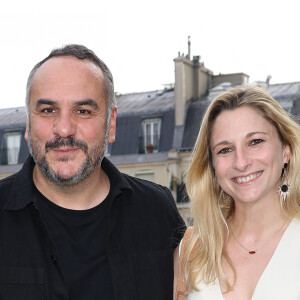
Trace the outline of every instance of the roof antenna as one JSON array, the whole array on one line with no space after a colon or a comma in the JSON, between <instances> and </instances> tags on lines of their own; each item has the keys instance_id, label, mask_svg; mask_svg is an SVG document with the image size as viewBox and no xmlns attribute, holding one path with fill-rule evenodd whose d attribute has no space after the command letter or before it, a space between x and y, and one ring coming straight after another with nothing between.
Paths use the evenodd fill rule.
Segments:
<instances>
[{"instance_id":1,"label":"roof antenna","mask_svg":"<svg viewBox=\"0 0 300 300\"><path fill-rule=\"evenodd\" d=\"M188 36L188 51L187 58L190 59L191 51L191 43L190 38L192 37Z\"/></svg>"}]
</instances>

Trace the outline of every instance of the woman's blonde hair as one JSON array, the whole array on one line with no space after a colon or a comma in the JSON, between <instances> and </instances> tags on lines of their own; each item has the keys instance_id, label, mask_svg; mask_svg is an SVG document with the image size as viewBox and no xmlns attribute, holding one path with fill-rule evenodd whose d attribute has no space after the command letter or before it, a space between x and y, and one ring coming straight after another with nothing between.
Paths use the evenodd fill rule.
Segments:
<instances>
[{"instance_id":1,"label":"woman's blonde hair","mask_svg":"<svg viewBox=\"0 0 300 300\"><path fill-rule=\"evenodd\" d=\"M194 219L194 231L183 258L182 268L188 293L193 289L198 290L198 285L201 281L205 284L213 283L218 277L228 291L232 288L227 279L222 267L222 255L228 262L235 273L234 269L224 248L229 232L227 221L234 211L234 202L232 198L221 190L215 176L210 148L210 139L212 126L217 116L225 110L233 110L242 106L248 106L256 109L261 112L263 116L275 126L283 144L290 147L291 155L287 172L288 176L289 192L287 199L283 204L283 208L290 216L300 216L300 173L298 169L300 165L300 126L285 111L268 93L261 88L253 86L232 88L215 98L209 106L203 118L199 134L192 154L190 166L188 170L186 185L188 195L191 201L191 212ZM223 206L224 202L228 206L226 210Z\"/></svg>"}]
</instances>

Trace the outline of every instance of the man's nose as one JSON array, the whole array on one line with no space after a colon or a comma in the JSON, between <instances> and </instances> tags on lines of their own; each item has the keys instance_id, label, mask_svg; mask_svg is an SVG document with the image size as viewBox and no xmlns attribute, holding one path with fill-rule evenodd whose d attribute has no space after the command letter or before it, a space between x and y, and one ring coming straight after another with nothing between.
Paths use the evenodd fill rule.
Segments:
<instances>
[{"instance_id":1,"label":"man's nose","mask_svg":"<svg viewBox=\"0 0 300 300\"><path fill-rule=\"evenodd\" d=\"M53 126L53 133L58 136L62 137L66 137L75 135L77 130L77 126L70 113L62 112L61 111L55 120Z\"/></svg>"},{"instance_id":2,"label":"man's nose","mask_svg":"<svg viewBox=\"0 0 300 300\"><path fill-rule=\"evenodd\" d=\"M236 169L240 171L245 171L252 163L252 159L250 155L246 149L242 147L240 148L236 148L235 151L235 156L233 166Z\"/></svg>"}]
</instances>

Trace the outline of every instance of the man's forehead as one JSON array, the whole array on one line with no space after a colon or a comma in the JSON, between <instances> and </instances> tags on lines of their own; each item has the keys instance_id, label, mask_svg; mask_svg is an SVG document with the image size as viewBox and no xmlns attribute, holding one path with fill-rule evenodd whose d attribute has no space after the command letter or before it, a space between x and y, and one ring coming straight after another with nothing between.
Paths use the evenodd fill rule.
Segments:
<instances>
[{"instance_id":1,"label":"man's forehead","mask_svg":"<svg viewBox=\"0 0 300 300\"><path fill-rule=\"evenodd\" d=\"M88 59L79 59L71 55L66 56L59 56L53 57L48 60L39 67L34 76L33 80L41 76L50 76L57 73L55 72L66 73L75 71L80 71L84 73L89 72L100 79L104 79L103 73L99 66L92 61Z\"/></svg>"},{"instance_id":2,"label":"man's forehead","mask_svg":"<svg viewBox=\"0 0 300 300\"><path fill-rule=\"evenodd\" d=\"M30 103L32 104L39 99L46 99L55 101L62 100L66 100L99 99L106 99L106 86L104 76L100 68L88 59L84 59L82 60L72 56L60 56L51 58L42 65L37 71L33 78L30 93Z\"/></svg>"}]
</instances>

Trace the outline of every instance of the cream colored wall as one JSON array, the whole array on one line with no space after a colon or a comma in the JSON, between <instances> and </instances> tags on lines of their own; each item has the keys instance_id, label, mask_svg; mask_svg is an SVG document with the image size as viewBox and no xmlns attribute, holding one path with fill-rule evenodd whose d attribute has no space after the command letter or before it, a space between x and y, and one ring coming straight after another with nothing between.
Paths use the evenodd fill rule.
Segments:
<instances>
[{"instance_id":1,"label":"cream colored wall","mask_svg":"<svg viewBox=\"0 0 300 300\"><path fill-rule=\"evenodd\" d=\"M175 152L169 152L169 159L163 162L149 163L142 163L123 165L117 165L117 168L122 172L128 174L132 176L137 176L137 173L143 173L148 174L152 172L154 173L154 182L167 187L170 188L170 186L172 175L175 176L179 183L185 179L185 175L189 164L190 158L190 152L185 152L179 153ZM185 221L187 225L192 225L191 220L190 207L189 203L178 203L177 206L178 210ZM176 202L176 190L171 190L173 197Z\"/></svg>"},{"instance_id":2,"label":"cream colored wall","mask_svg":"<svg viewBox=\"0 0 300 300\"><path fill-rule=\"evenodd\" d=\"M192 219L190 209L189 203L183 205L181 204L177 205L178 210L180 214L184 220L187 226L192 226Z\"/></svg>"},{"instance_id":3,"label":"cream colored wall","mask_svg":"<svg viewBox=\"0 0 300 300\"><path fill-rule=\"evenodd\" d=\"M121 165L116 165L119 170L124 173L135 177L139 177L139 174L145 174L153 172L154 174L154 182L168 187L170 186L171 174L169 167L170 166L174 164L169 164L166 162L155 162L153 163L148 163Z\"/></svg>"},{"instance_id":4,"label":"cream colored wall","mask_svg":"<svg viewBox=\"0 0 300 300\"><path fill-rule=\"evenodd\" d=\"M184 60L184 82L183 84L185 88L185 95L184 102L193 98L193 64L189 61ZM185 109L184 112L185 114Z\"/></svg>"},{"instance_id":5,"label":"cream colored wall","mask_svg":"<svg viewBox=\"0 0 300 300\"><path fill-rule=\"evenodd\" d=\"M235 84L247 84L249 80L249 76L243 73L234 73L232 74L224 74L213 76L212 83L213 86L215 86L225 82L229 82Z\"/></svg>"},{"instance_id":6,"label":"cream colored wall","mask_svg":"<svg viewBox=\"0 0 300 300\"><path fill-rule=\"evenodd\" d=\"M0 179L6 178L7 177L13 174L11 173L0 173Z\"/></svg>"},{"instance_id":7,"label":"cream colored wall","mask_svg":"<svg viewBox=\"0 0 300 300\"><path fill-rule=\"evenodd\" d=\"M213 72L208 69L204 67L203 63L194 62L184 57L179 57L174 59L175 67L175 125L178 126L184 125L186 114L186 102L194 98L198 98L205 94L209 88L212 80Z\"/></svg>"},{"instance_id":8,"label":"cream colored wall","mask_svg":"<svg viewBox=\"0 0 300 300\"><path fill-rule=\"evenodd\" d=\"M193 65L191 61L185 58L179 58L174 60L175 64L175 108L176 106L175 113L175 122L176 126L183 125L185 120L185 109L186 101L190 100L193 96Z\"/></svg>"},{"instance_id":9,"label":"cream colored wall","mask_svg":"<svg viewBox=\"0 0 300 300\"><path fill-rule=\"evenodd\" d=\"M190 160L191 152L183 152L179 153L180 166L179 164L180 173L183 175L184 179L189 165Z\"/></svg>"},{"instance_id":10,"label":"cream colored wall","mask_svg":"<svg viewBox=\"0 0 300 300\"><path fill-rule=\"evenodd\" d=\"M180 181L185 178L185 174L187 170L189 164L191 152L184 152L180 153L174 152L170 152L169 155L170 159L162 162L143 163L129 164L116 165L119 170L124 173L133 176L138 177L137 174L145 173L145 174L153 172L154 174L154 182L164 186L170 187L170 184L172 175L176 177Z\"/></svg>"},{"instance_id":11,"label":"cream colored wall","mask_svg":"<svg viewBox=\"0 0 300 300\"><path fill-rule=\"evenodd\" d=\"M207 70L203 68L199 68L198 71L198 87L199 93L197 96L197 98L201 97L202 95L206 94L209 88L211 83L211 79L212 73L210 74L211 73Z\"/></svg>"}]
</instances>

